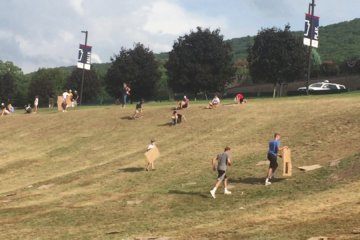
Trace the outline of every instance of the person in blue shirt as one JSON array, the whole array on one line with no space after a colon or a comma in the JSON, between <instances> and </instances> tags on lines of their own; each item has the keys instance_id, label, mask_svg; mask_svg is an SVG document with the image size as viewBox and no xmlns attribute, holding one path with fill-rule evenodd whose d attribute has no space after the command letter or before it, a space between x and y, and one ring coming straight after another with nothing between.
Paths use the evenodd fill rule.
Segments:
<instances>
[{"instance_id":1,"label":"person in blue shirt","mask_svg":"<svg viewBox=\"0 0 360 240\"><path fill-rule=\"evenodd\" d=\"M279 155L279 151L281 151L288 146L280 147L280 140L281 136L279 133L275 133L274 135L274 139L273 140L269 142L269 149L267 154L267 158L270 162L270 163L266 180L265 179L265 184L266 186L271 184L270 180L273 177L276 170L278 166L277 160L277 156L280 156L281 158L281 155Z\"/></svg>"}]
</instances>

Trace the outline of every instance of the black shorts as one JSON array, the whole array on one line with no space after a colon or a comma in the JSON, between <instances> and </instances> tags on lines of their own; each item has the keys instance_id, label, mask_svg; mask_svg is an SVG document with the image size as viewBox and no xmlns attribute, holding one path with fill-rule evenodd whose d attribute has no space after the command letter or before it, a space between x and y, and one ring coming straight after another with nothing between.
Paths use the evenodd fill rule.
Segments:
<instances>
[{"instance_id":1,"label":"black shorts","mask_svg":"<svg viewBox=\"0 0 360 240\"><path fill-rule=\"evenodd\" d=\"M218 171L218 178L219 182L221 180L226 180L227 179L226 172L227 171L219 170Z\"/></svg>"},{"instance_id":2,"label":"black shorts","mask_svg":"<svg viewBox=\"0 0 360 240\"><path fill-rule=\"evenodd\" d=\"M270 162L270 166L269 167L273 169L276 169L278 166L277 160L277 156L269 153L267 154L267 158Z\"/></svg>"}]
</instances>

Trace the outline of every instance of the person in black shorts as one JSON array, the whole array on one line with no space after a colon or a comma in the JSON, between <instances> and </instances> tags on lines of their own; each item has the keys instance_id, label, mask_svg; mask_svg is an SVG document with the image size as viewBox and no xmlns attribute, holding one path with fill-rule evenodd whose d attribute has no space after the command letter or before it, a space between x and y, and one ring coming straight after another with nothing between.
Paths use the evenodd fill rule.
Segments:
<instances>
[{"instance_id":1,"label":"person in black shorts","mask_svg":"<svg viewBox=\"0 0 360 240\"><path fill-rule=\"evenodd\" d=\"M279 133L275 133L274 135L274 139L273 140L269 142L269 149L267 154L267 158L270 162L268 172L267 177L265 181L265 185L267 186L271 184L270 180L272 179L277 168L278 167L277 158L278 154L281 158L281 154L280 156L278 152L282 150L288 146L280 147L280 140L281 136Z\"/></svg>"},{"instance_id":2,"label":"person in black shorts","mask_svg":"<svg viewBox=\"0 0 360 240\"><path fill-rule=\"evenodd\" d=\"M218 177L216 183L214 187L210 192L211 196L216 199L215 193L218 188L223 181L224 183L224 194L229 195L232 193L227 189L227 185L228 181L226 173L227 167L231 165L230 152L230 147L226 147L223 153L217 155L217 156L213 161L213 171L217 170L218 172ZM217 167L215 163L215 162L217 161Z\"/></svg>"},{"instance_id":3,"label":"person in black shorts","mask_svg":"<svg viewBox=\"0 0 360 240\"><path fill-rule=\"evenodd\" d=\"M134 114L132 118L135 119L139 118L143 116L142 114L143 110L143 105L144 101L143 99L139 101L136 105L135 113Z\"/></svg>"}]
</instances>

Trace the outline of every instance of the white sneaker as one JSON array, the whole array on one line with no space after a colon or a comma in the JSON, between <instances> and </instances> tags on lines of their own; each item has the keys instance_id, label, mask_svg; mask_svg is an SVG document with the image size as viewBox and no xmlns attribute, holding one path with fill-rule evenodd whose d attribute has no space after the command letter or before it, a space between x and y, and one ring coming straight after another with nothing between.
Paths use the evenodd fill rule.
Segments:
<instances>
[{"instance_id":1,"label":"white sneaker","mask_svg":"<svg viewBox=\"0 0 360 240\"><path fill-rule=\"evenodd\" d=\"M265 182L265 186L271 185L271 182L267 181Z\"/></svg>"},{"instance_id":2,"label":"white sneaker","mask_svg":"<svg viewBox=\"0 0 360 240\"><path fill-rule=\"evenodd\" d=\"M216 198L215 194L215 190L211 190L210 192L211 196L215 199Z\"/></svg>"},{"instance_id":3,"label":"white sneaker","mask_svg":"<svg viewBox=\"0 0 360 240\"><path fill-rule=\"evenodd\" d=\"M228 191L227 188L224 192L225 195L231 195L233 193L230 191Z\"/></svg>"}]
</instances>

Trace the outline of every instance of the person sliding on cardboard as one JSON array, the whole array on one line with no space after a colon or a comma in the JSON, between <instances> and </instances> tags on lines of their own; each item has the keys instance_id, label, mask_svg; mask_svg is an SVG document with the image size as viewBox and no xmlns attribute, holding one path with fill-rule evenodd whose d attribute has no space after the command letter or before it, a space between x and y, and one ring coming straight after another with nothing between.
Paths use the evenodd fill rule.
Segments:
<instances>
[{"instance_id":1,"label":"person sliding on cardboard","mask_svg":"<svg viewBox=\"0 0 360 240\"><path fill-rule=\"evenodd\" d=\"M178 103L178 107L179 111L181 109L188 108L189 106L190 101L185 95L183 99L184 100L182 100Z\"/></svg>"},{"instance_id":2,"label":"person sliding on cardboard","mask_svg":"<svg viewBox=\"0 0 360 240\"><path fill-rule=\"evenodd\" d=\"M215 108L220 105L220 100L218 96L216 94L210 103L209 101L209 104L207 108L207 109L211 109Z\"/></svg>"},{"instance_id":3,"label":"person sliding on cardboard","mask_svg":"<svg viewBox=\"0 0 360 240\"><path fill-rule=\"evenodd\" d=\"M211 196L216 199L215 193L218 188L223 181L224 183L224 194L229 195L232 193L227 189L228 182L226 174L227 166L231 166L230 151L230 147L226 147L223 153L217 155L217 157L212 161L214 171L218 170L218 176L217 181L214 187L210 192ZM216 164L216 160L217 162L217 167Z\"/></svg>"},{"instance_id":4,"label":"person sliding on cardboard","mask_svg":"<svg viewBox=\"0 0 360 240\"><path fill-rule=\"evenodd\" d=\"M277 156L280 156L281 158L281 155L279 155L279 151L281 151L287 147L288 146L280 147L280 140L281 136L279 133L275 133L274 135L274 139L273 140L269 142L269 149L267 154L267 158L270 162L270 163L266 180L265 181L265 186L267 186L271 184L270 180L274 177L274 174L278 166L277 160Z\"/></svg>"},{"instance_id":5,"label":"person sliding on cardboard","mask_svg":"<svg viewBox=\"0 0 360 240\"><path fill-rule=\"evenodd\" d=\"M154 161L148 161L145 169L147 171L151 170L155 170ZM155 148L156 148L155 141L156 140L151 140L151 141L147 148L146 152L147 152Z\"/></svg>"},{"instance_id":6,"label":"person sliding on cardboard","mask_svg":"<svg viewBox=\"0 0 360 240\"><path fill-rule=\"evenodd\" d=\"M171 116L172 120L171 125L175 126L175 125L179 124L183 121L187 121L186 120L185 116L181 114L176 111L173 111L172 118Z\"/></svg>"}]
</instances>

